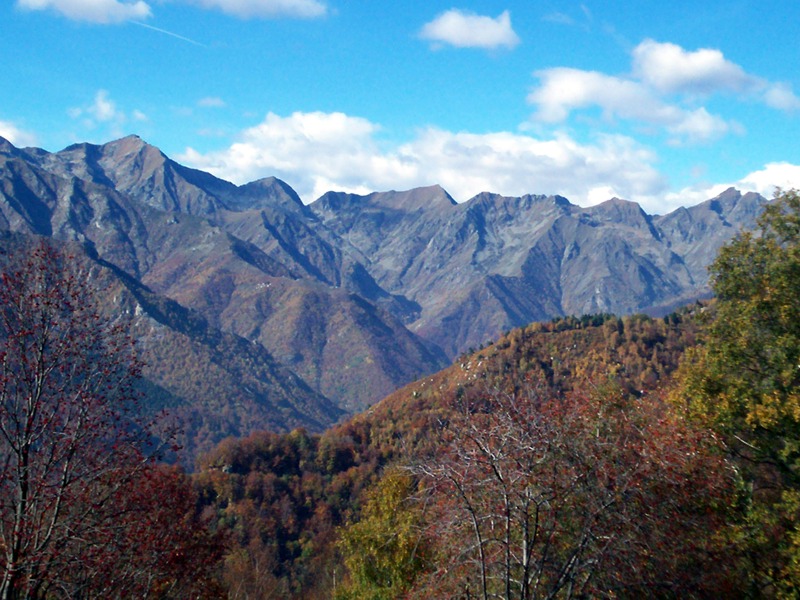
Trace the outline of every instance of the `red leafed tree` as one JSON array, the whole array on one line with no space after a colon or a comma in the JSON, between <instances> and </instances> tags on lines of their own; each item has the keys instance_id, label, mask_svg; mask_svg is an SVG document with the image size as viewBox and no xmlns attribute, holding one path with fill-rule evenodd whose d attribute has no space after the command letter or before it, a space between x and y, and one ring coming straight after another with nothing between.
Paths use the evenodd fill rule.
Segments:
<instances>
[{"instance_id":1,"label":"red leafed tree","mask_svg":"<svg viewBox=\"0 0 800 600\"><path fill-rule=\"evenodd\" d=\"M111 579L86 571L87 560L101 547L114 548L114 540L131 539L135 529L128 517L157 508L158 496L133 508L134 490L149 478L154 468L152 441L147 427L137 421L138 408L133 387L141 368L133 352L133 344L122 327L102 318L89 281L100 271L43 243L32 252L6 257L0 283L0 599L103 596L91 590Z\"/></svg>"},{"instance_id":2,"label":"red leafed tree","mask_svg":"<svg viewBox=\"0 0 800 600\"><path fill-rule=\"evenodd\" d=\"M724 508L734 495L732 474L708 433L686 425L656 398L632 399L619 393L552 397L533 392L518 395L491 391L468 394L456 403L457 411L441 430L444 451L414 468L429 483L432 495L428 498L430 537L438 541L438 570L415 588L416 597L513 598L525 599L586 597L726 595L734 569L726 570L722 537L717 536L725 522Z\"/></svg>"},{"instance_id":3,"label":"red leafed tree","mask_svg":"<svg viewBox=\"0 0 800 600\"><path fill-rule=\"evenodd\" d=\"M124 493L116 495L106 511L116 516L111 522L104 522L104 515L94 515L96 537L92 543L79 548L80 556L70 573L64 579L64 587L70 591L69 597L102 598L185 598L200 599L225 597L218 580L224 548L221 535L208 533L208 522L198 510L197 494L189 479L175 467L153 464L135 475Z\"/></svg>"}]
</instances>

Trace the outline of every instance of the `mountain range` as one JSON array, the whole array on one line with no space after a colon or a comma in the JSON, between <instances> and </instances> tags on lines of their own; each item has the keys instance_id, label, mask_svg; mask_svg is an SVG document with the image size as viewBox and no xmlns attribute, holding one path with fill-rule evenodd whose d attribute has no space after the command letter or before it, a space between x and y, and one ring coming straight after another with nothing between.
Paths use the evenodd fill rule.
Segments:
<instances>
[{"instance_id":1,"label":"mountain range","mask_svg":"<svg viewBox=\"0 0 800 600\"><path fill-rule=\"evenodd\" d=\"M707 267L721 246L741 229L753 227L765 198L731 189L699 205L662 215L648 215L634 202L615 198L585 209L560 196L530 195L512 198L484 192L459 205L440 186L358 195L331 191L306 206L288 184L272 177L238 186L176 162L135 135L101 145L77 144L55 153L35 148L18 148L0 137L0 242L5 249L45 236L79 249L97 266L99 289L110 306L129 315L147 365L145 376L151 405L167 406L184 424L187 446L195 452L228 435L243 435L257 428L285 430L300 426L316 431L363 409L412 380L443 368L462 353L493 339L512 328L569 314L663 312L709 294Z\"/></svg>"}]
</instances>

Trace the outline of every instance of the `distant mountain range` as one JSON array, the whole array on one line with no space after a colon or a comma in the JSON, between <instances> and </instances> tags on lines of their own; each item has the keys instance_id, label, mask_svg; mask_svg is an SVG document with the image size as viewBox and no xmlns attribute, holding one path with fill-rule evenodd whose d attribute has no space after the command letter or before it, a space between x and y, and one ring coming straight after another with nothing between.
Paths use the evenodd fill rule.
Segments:
<instances>
[{"instance_id":1,"label":"distant mountain range","mask_svg":"<svg viewBox=\"0 0 800 600\"><path fill-rule=\"evenodd\" d=\"M79 246L104 269L115 303L127 306L148 361L147 377L151 393L185 420L190 447L201 449L229 434L240 435L258 427L279 430L300 426L319 431L347 413L359 411L411 380L444 367L458 355L514 327L567 314L660 312L709 294L707 268L721 245L742 228L753 227L765 198L731 189L711 200L661 216L647 215L636 203L615 199L584 209L559 196L505 197L485 192L459 205L440 186L360 195L330 192L306 206L286 183L271 177L240 186L179 164L134 135L103 145L77 144L53 154L36 148L17 148L0 137L0 227L3 245L19 245L37 234Z\"/></svg>"}]
</instances>

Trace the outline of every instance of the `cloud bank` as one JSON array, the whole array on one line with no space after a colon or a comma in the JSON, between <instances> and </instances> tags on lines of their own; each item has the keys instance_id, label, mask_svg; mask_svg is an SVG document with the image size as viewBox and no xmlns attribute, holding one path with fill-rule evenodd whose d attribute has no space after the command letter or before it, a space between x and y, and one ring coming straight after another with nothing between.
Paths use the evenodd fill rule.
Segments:
<instances>
[{"instance_id":1,"label":"cloud bank","mask_svg":"<svg viewBox=\"0 0 800 600\"><path fill-rule=\"evenodd\" d=\"M285 117L270 112L261 123L242 132L230 147L203 154L189 147L176 158L182 162L239 184L274 175L288 182L307 204L330 190L364 194L371 192L440 184L458 201L465 201L484 190L510 196L519 196L530 193L560 194L585 207L616 197L637 201L648 213L663 214L683 205L688 206L707 200L730 186L771 196L775 187L800 187L800 166L787 163L773 163L736 181L717 184L703 184L671 192L667 179L655 168L658 158L654 152L627 135L599 135L587 145L562 132L546 138L519 133L501 132L482 134L448 131L433 127L421 128L413 139L387 150L380 144L380 127L366 119L341 113L297 112Z\"/></svg>"},{"instance_id":2,"label":"cloud bank","mask_svg":"<svg viewBox=\"0 0 800 600\"><path fill-rule=\"evenodd\" d=\"M460 202L485 190L513 196L531 193L560 193L580 203L594 203L615 195L640 199L664 192L667 184L652 165L654 155L629 137L612 135L598 136L594 144L580 144L566 134L558 134L549 139L539 139L528 135L503 132L484 134L456 133L432 127L421 129L411 141L384 151L379 143L380 127L365 119L340 113L296 113L283 117L270 112L261 123L241 133L238 140L227 148L204 155L188 147L178 160L240 184L269 175L275 175L287 181L307 203L331 190L359 193L390 189L403 189L439 183Z\"/></svg>"}]
</instances>

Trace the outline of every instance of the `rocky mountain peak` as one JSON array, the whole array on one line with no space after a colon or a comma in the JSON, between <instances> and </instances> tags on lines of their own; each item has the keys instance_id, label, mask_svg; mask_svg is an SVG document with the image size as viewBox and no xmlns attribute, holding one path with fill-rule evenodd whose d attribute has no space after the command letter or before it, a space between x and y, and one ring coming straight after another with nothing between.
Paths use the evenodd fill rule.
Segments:
<instances>
[{"instance_id":1,"label":"rocky mountain peak","mask_svg":"<svg viewBox=\"0 0 800 600\"><path fill-rule=\"evenodd\" d=\"M649 222L650 218L644 211L638 203L615 197L587 209L589 213L605 222L640 226Z\"/></svg>"},{"instance_id":2,"label":"rocky mountain peak","mask_svg":"<svg viewBox=\"0 0 800 600\"><path fill-rule=\"evenodd\" d=\"M532 209L541 214L551 207L568 208L572 207L571 203L564 198L557 196L535 195L529 194L517 197L507 196L489 192L482 192L465 202L462 206L482 212L492 212L514 218L519 216Z\"/></svg>"},{"instance_id":3,"label":"rocky mountain peak","mask_svg":"<svg viewBox=\"0 0 800 600\"><path fill-rule=\"evenodd\" d=\"M299 195L286 183L275 177L266 177L237 187L235 196L230 198L230 207L247 208L260 208L266 205L278 206L295 211L305 212L305 207Z\"/></svg>"},{"instance_id":4,"label":"rocky mountain peak","mask_svg":"<svg viewBox=\"0 0 800 600\"><path fill-rule=\"evenodd\" d=\"M17 151L16 147L9 141L1 136L0 137L0 153L7 155L14 155Z\"/></svg>"},{"instance_id":5,"label":"rocky mountain peak","mask_svg":"<svg viewBox=\"0 0 800 600\"><path fill-rule=\"evenodd\" d=\"M135 135L129 135L129 136L110 142L102 146L102 152L107 161L112 161L116 164L123 164L127 161L132 160L137 160L148 163L148 167L152 169L164 164L168 159L166 155L158 148L147 143L139 137Z\"/></svg>"},{"instance_id":6,"label":"rocky mountain peak","mask_svg":"<svg viewBox=\"0 0 800 600\"><path fill-rule=\"evenodd\" d=\"M363 197L362 202L373 207L397 210L402 212L423 211L457 205L453 198L439 185L433 185L401 191L376 192Z\"/></svg>"},{"instance_id":7,"label":"rocky mountain peak","mask_svg":"<svg viewBox=\"0 0 800 600\"><path fill-rule=\"evenodd\" d=\"M333 212L372 209L385 209L407 213L418 211L426 211L437 208L441 209L457 205L456 201L439 185L433 185L401 191L392 190L383 192L375 192L365 195L341 192L328 192L322 196L310 205L317 212Z\"/></svg>"}]
</instances>

